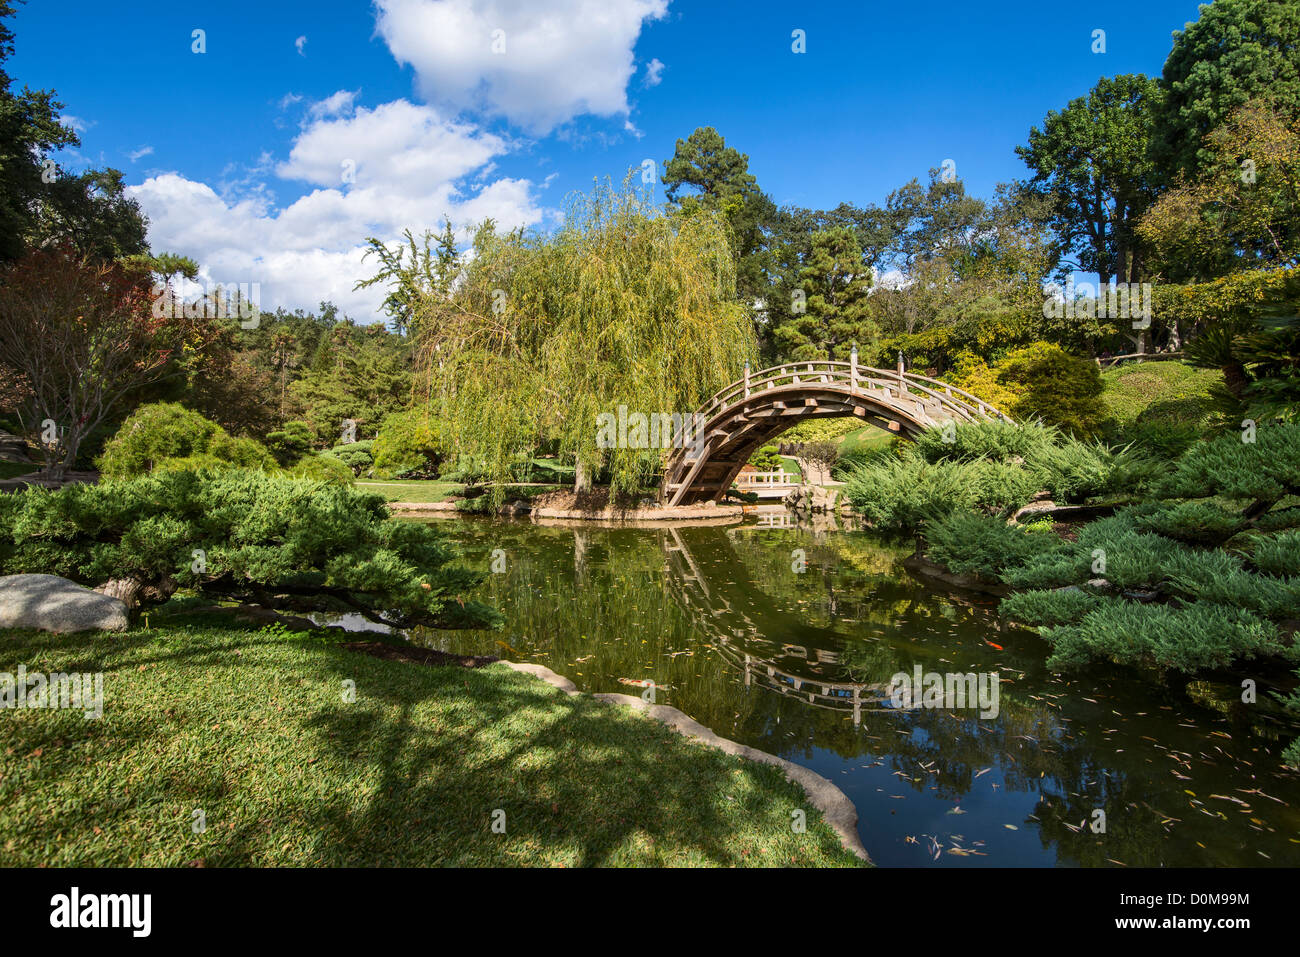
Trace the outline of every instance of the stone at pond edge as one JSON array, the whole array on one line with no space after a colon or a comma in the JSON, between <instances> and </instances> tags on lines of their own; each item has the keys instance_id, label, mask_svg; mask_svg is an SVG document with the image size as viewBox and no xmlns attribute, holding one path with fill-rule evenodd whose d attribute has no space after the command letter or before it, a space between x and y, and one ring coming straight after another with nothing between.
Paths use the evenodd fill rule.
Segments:
<instances>
[{"instance_id":1,"label":"stone at pond edge","mask_svg":"<svg viewBox=\"0 0 1300 957\"><path fill-rule=\"evenodd\" d=\"M783 503L789 508L794 510L805 509L815 512L829 512L837 509L838 491L819 486L804 484L793 489L783 498Z\"/></svg>"},{"instance_id":2,"label":"stone at pond edge","mask_svg":"<svg viewBox=\"0 0 1300 957\"><path fill-rule=\"evenodd\" d=\"M127 606L118 599L103 595L61 577L47 574L19 574L0 577L0 628L32 628L61 634L90 630L125 631L130 627Z\"/></svg>"}]
</instances>

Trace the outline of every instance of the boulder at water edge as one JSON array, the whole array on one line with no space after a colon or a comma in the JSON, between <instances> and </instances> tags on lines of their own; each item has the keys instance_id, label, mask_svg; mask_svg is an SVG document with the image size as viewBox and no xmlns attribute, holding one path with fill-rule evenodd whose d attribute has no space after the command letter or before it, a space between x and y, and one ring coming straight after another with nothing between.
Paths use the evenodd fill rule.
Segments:
<instances>
[{"instance_id":1,"label":"boulder at water edge","mask_svg":"<svg viewBox=\"0 0 1300 957\"><path fill-rule=\"evenodd\" d=\"M129 626L127 607L122 601L96 592L61 577L44 574L20 574L0 577L0 628L32 628L58 633L67 633L98 629L124 632Z\"/></svg>"}]
</instances>

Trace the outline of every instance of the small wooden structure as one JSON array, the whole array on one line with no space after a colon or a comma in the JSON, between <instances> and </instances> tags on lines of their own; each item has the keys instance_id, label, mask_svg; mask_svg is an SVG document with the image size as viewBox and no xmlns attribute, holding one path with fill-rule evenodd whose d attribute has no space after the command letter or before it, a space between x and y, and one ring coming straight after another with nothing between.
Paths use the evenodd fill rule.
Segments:
<instances>
[{"instance_id":1,"label":"small wooden structure","mask_svg":"<svg viewBox=\"0 0 1300 957\"><path fill-rule=\"evenodd\" d=\"M693 435L674 437L666 465L661 495L670 507L717 500L732 485L754 451L785 430L806 419L853 416L891 432L910 437L947 422L1013 421L993 405L944 382L905 371L901 359L896 371L858 366L855 356L852 361L809 361L789 363L751 374L747 366L743 378L719 391L695 414Z\"/></svg>"}]
</instances>

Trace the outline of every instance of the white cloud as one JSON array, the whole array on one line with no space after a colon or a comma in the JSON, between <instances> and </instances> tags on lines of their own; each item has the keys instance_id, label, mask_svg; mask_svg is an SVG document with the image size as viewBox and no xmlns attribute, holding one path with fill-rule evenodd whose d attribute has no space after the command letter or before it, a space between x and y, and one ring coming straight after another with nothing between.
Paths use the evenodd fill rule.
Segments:
<instances>
[{"instance_id":1,"label":"white cloud","mask_svg":"<svg viewBox=\"0 0 1300 957\"><path fill-rule=\"evenodd\" d=\"M149 238L152 249L191 255L204 266L204 279L223 283L260 282L262 306L311 309L326 298L359 320L379 319L380 289L352 290L353 283L373 272L371 263L362 263L365 238L372 235L392 243L407 226L418 235L426 228L437 229L445 214L461 227L491 216L505 229L535 224L542 219L531 181L507 178L472 187L461 184L508 149L505 141L465 124L446 121L432 108L400 100L371 109L358 108L352 116L317 120L306 127L296 140L287 160L274 168L278 176L318 187L282 209L274 208L264 190L220 195L210 186L171 172L155 176L127 191L140 202L150 221ZM352 160L352 181L343 181L344 161Z\"/></svg>"},{"instance_id":2,"label":"white cloud","mask_svg":"<svg viewBox=\"0 0 1300 957\"><path fill-rule=\"evenodd\" d=\"M133 163L144 157L154 153L154 147L147 145L137 150L129 151L127 155Z\"/></svg>"},{"instance_id":3,"label":"white cloud","mask_svg":"<svg viewBox=\"0 0 1300 957\"><path fill-rule=\"evenodd\" d=\"M474 108L501 115L540 134L580 114L612 115L629 113L625 89L635 70L633 49L644 22L665 16L669 0L377 0L377 31L398 61L414 67L421 95L430 102L461 109Z\"/></svg>"},{"instance_id":4,"label":"white cloud","mask_svg":"<svg viewBox=\"0 0 1300 957\"><path fill-rule=\"evenodd\" d=\"M658 85L662 80L662 74L665 68L665 64L657 58L653 58L646 66L644 84L647 87L653 87Z\"/></svg>"},{"instance_id":5,"label":"white cloud","mask_svg":"<svg viewBox=\"0 0 1300 957\"><path fill-rule=\"evenodd\" d=\"M296 49L300 56L305 56L304 49L307 42L307 37L303 35L296 38L294 42Z\"/></svg>"},{"instance_id":6,"label":"white cloud","mask_svg":"<svg viewBox=\"0 0 1300 957\"><path fill-rule=\"evenodd\" d=\"M340 90L325 99L312 104L309 110L310 119L315 120L346 115L353 111L355 99L359 91Z\"/></svg>"},{"instance_id":7,"label":"white cloud","mask_svg":"<svg viewBox=\"0 0 1300 957\"><path fill-rule=\"evenodd\" d=\"M417 193L429 184L446 183L466 175L507 150L506 141L495 135L481 132L471 125L444 120L434 108L397 100L372 109L360 108L351 116L316 120L297 138L287 161L276 168L279 176L327 187L353 184L354 188L379 187ZM344 173L351 170L351 177L344 180Z\"/></svg>"}]
</instances>

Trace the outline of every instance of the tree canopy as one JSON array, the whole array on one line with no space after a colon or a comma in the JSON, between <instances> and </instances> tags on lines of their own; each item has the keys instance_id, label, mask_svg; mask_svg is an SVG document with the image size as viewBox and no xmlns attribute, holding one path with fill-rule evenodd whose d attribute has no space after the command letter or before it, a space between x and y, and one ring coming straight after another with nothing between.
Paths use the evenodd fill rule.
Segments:
<instances>
[{"instance_id":1,"label":"tree canopy","mask_svg":"<svg viewBox=\"0 0 1300 957\"><path fill-rule=\"evenodd\" d=\"M477 231L472 254L448 297L426 297L420 310L419 343L428 397L446 421L444 437L464 458L479 463L488 476L502 482L518 458L547 440L577 463L579 488L596 468L607 467L613 489L634 494L659 467L659 452L632 448L601 449L597 442L597 415L618 413L619 406L644 414L692 413L704 398L737 377L745 361L757 358L752 325L735 299L735 266L723 221L717 212L696 208L666 215L628 184L621 190L598 184L592 192L571 196L563 226L552 234L498 233L489 222Z\"/></svg>"}]
</instances>

